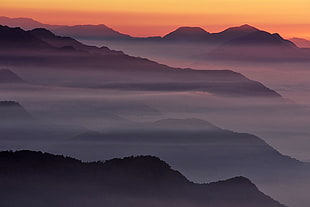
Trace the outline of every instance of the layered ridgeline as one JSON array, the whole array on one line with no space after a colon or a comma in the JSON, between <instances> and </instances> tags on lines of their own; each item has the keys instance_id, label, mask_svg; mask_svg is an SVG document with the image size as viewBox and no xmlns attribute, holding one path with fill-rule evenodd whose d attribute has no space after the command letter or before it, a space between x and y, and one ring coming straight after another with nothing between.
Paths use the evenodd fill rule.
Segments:
<instances>
[{"instance_id":1,"label":"layered ridgeline","mask_svg":"<svg viewBox=\"0 0 310 207\"><path fill-rule=\"evenodd\" d=\"M68 137L76 135L83 132L84 130L78 127L69 125L61 125L52 123L39 119L38 119L25 110L25 108L17 102L13 101L0 101L0 118L1 116L0 125L0 141L25 141L27 142L31 140L44 141L51 141L62 140Z\"/></svg>"},{"instance_id":2,"label":"layered ridgeline","mask_svg":"<svg viewBox=\"0 0 310 207\"><path fill-rule=\"evenodd\" d=\"M259 137L245 133L239 133L228 130L222 129L207 121L191 118L193 119L165 119L150 123L132 125L126 128L113 130L111 129L101 133L88 133L82 134L72 139L72 142L89 143L99 144L103 152L106 156L110 156L110 151L109 147L113 146L113 153L117 152L118 156L146 154L150 154L161 157L182 171L186 176L201 182L206 182L206 174L208 179L214 180L226 178L232 175L242 175L263 183L275 180L286 179L288 175L293 179L309 171L309 166L306 164L288 156L282 154L269 145Z\"/></svg>"},{"instance_id":3,"label":"layered ridgeline","mask_svg":"<svg viewBox=\"0 0 310 207\"><path fill-rule=\"evenodd\" d=\"M233 175L243 175L260 182L265 182L269 180L283 179L288 176L292 178L300 177L309 170L306 164L290 157L283 155L258 137L250 134L240 133L222 129L207 121L196 119L165 119L149 123L136 123L122 118L111 113L107 114L99 111L100 119L94 118L95 122L98 122L104 132L95 132L83 127L74 126L79 123L73 122L69 125L65 123L54 123L39 119L29 113L19 103L11 101L1 101L0 106L0 114L1 118L0 127L0 140L7 142L16 141L29 144L26 146L36 146L37 140L51 150L55 150L61 153L69 152L84 157L88 157L88 150L94 148L92 157L99 155L106 157L150 154L161 157L179 169L188 177L197 181L202 182L227 178ZM85 118L87 113L82 112L73 116L71 120ZM55 146L49 146L49 142L54 142Z\"/></svg>"},{"instance_id":4,"label":"layered ridgeline","mask_svg":"<svg viewBox=\"0 0 310 207\"><path fill-rule=\"evenodd\" d=\"M129 56L121 52L111 50L106 47L99 48L85 45L71 38L57 36L45 29L36 29L29 31L25 31L19 28L12 28L5 26L0 26L0 64L10 65L19 70L23 70L23 74L28 75L24 71L28 69L31 73L27 79L32 79L43 84L63 85L67 86L133 90L179 91L203 91L219 95L244 96L260 96L279 97L279 94L258 82L250 80L241 74L228 70L198 70L173 68L142 58ZM48 69L48 77L46 72Z\"/></svg>"},{"instance_id":5,"label":"layered ridgeline","mask_svg":"<svg viewBox=\"0 0 310 207\"><path fill-rule=\"evenodd\" d=\"M91 40L96 39L100 40L104 39L109 40L129 40L135 38L125 34L119 32L114 30L103 24L97 25L76 25L72 26L62 25L51 25L42 23L37 21L30 18L10 18L2 16L0 19L0 25L4 25L12 27L20 27L26 30L31 30L37 28L46 28L59 35L68 36L79 39Z\"/></svg>"},{"instance_id":6,"label":"layered ridgeline","mask_svg":"<svg viewBox=\"0 0 310 207\"><path fill-rule=\"evenodd\" d=\"M49 29L59 35L71 36L83 41L101 41L108 46L124 49L134 54L138 54L141 47L136 41L143 41L144 49L141 51L152 58L152 53L164 56L169 55L198 59L213 60L221 59L222 60L249 60L253 61L262 60L276 61L283 60L309 60L310 52L307 50L300 49L296 46L305 47L305 41L298 38L287 40L283 38L277 33L270 33L246 24L241 26L228 28L220 32L215 33L211 33L199 27L181 27L163 36L143 38L133 37L114 30L102 24L98 25L77 25L73 26L59 25L50 25L41 23L29 18L14 18L0 17L0 24L15 27L21 27L25 29L32 29L40 27ZM115 43L118 41L124 42L121 44Z\"/></svg>"},{"instance_id":7,"label":"layered ridgeline","mask_svg":"<svg viewBox=\"0 0 310 207\"><path fill-rule=\"evenodd\" d=\"M87 206L105 206L110 207L133 206L138 207L142 206L183 207L187 206L200 207L204 206L223 207L284 207L283 205L260 192L256 186L249 180L243 177L236 177L228 180L216 182L208 184L196 184L189 181L181 174L177 171L173 170L168 164L158 158L149 156L129 157L122 159L115 159L104 162L100 162L84 163L73 158L32 151L20 151L14 152L4 151L0 153L0 181L1 185L0 202L2 206L31 206L35 207L44 206L69 206L73 205L78 207Z\"/></svg>"}]
</instances>

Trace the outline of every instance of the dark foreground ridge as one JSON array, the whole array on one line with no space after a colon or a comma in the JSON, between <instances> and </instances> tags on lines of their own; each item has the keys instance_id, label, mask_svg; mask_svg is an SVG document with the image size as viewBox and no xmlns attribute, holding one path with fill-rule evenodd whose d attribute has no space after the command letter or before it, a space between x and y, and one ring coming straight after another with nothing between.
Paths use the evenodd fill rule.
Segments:
<instances>
[{"instance_id":1,"label":"dark foreground ridge","mask_svg":"<svg viewBox=\"0 0 310 207\"><path fill-rule=\"evenodd\" d=\"M189 181L181 174L173 169L166 163L155 157L149 156L129 157L122 159L114 159L104 162L99 162L85 163L73 158L39 152L29 151L4 151L0 153L0 180L1 186L0 200L1 206L30 206L34 207L39 206L105 206L109 207L128 206L133 206L137 207L142 206L167 206L183 207L188 206L239 207L284 207L282 205L260 192L254 184L244 177L237 177L229 180L217 182L209 184L195 184Z\"/></svg>"}]
</instances>

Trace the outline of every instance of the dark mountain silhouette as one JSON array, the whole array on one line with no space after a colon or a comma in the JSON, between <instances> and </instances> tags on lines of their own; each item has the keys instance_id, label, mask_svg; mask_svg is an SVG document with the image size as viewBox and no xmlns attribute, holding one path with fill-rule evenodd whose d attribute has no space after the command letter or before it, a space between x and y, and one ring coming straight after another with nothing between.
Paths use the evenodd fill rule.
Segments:
<instances>
[{"instance_id":1,"label":"dark mountain silhouette","mask_svg":"<svg viewBox=\"0 0 310 207\"><path fill-rule=\"evenodd\" d=\"M205 41L210 39L211 35L210 33L199 27L181 27L176 30L164 36L163 39L167 40L182 41Z\"/></svg>"},{"instance_id":2,"label":"dark mountain silhouette","mask_svg":"<svg viewBox=\"0 0 310 207\"><path fill-rule=\"evenodd\" d=\"M220 128L215 126L209 122L197 119L165 119L153 123L133 125L127 129L106 131L102 133L88 133L77 136L72 141L112 143L116 144L115 150L120 152L124 150L128 151L132 154L142 154L145 152L161 157L173 163L187 175L195 178L200 181L203 181L204 175L208 175L208 178L217 179L227 178L230 175L244 175L258 181L273 179L284 178L289 175L297 174L303 170L306 170L304 163L280 153L269 145L259 137L245 133L238 133ZM193 169L199 169L197 172ZM132 146L129 149L128 145Z\"/></svg>"},{"instance_id":3,"label":"dark mountain silhouette","mask_svg":"<svg viewBox=\"0 0 310 207\"><path fill-rule=\"evenodd\" d=\"M166 40L170 40L179 41L179 44L188 43L194 44L197 43L196 50L192 52L189 48L183 51L188 53L187 56L195 56L199 59L202 58L210 60L225 59L232 59L255 60L265 59L274 60L284 59L288 60L293 59L307 59L307 53L299 48L292 42L283 38L277 33L273 34L258 29L249 25L243 25L239 27L232 27L218 33L209 33L200 28L180 28L168 34L168 35L162 38ZM171 53L171 49L164 48L170 53ZM197 55L197 51L201 51L200 54Z\"/></svg>"},{"instance_id":4,"label":"dark mountain silhouette","mask_svg":"<svg viewBox=\"0 0 310 207\"><path fill-rule=\"evenodd\" d=\"M295 48L296 47L293 43L288 40L283 39L279 34L271 34L267 32L263 31L255 31L246 35L234 39L227 43L233 45L233 44L238 45L248 46L255 45L260 45L279 46Z\"/></svg>"},{"instance_id":5,"label":"dark mountain silhouette","mask_svg":"<svg viewBox=\"0 0 310 207\"><path fill-rule=\"evenodd\" d=\"M111 54L109 55L115 54L119 54L120 52L113 51L108 49L107 47L103 47L99 48L98 47L85 45L70 37L66 37L56 36L55 34L48 30L43 28L38 28L28 31L30 34L43 41L47 43L51 46L55 48L67 49L72 48L70 49L74 51L74 50L83 52L103 54Z\"/></svg>"},{"instance_id":6,"label":"dark mountain silhouette","mask_svg":"<svg viewBox=\"0 0 310 207\"><path fill-rule=\"evenodd\" d=\"M61 37L57 36L45 29L37 29L29 31L25 31L19 28L11 28L3 26L0 29L0 40L2 39L5 44L0 46L0 62L18 67L31 67L31 69L39 68L40 72L44 68L60 73L54 81L63 81L67 85L77 87L89 87L115 89L130 90L180 91L204 91L220 95L245 96L258 96L281 97L276 92L257 82L248 79L242 75L228 70L204 70L182 69L172 68L147 59L129 56L121 52L111 50L105 47L99 48L85 45L71 38ZM75 71L73 76L63 76L63 71ZM52 84L64 84L55 82Z\"/></svg>"},{"instance_id":7,"label":"dark mountain silhouette","mask_svg":"<svg viewBox=\"0 0 310 207\"><path fill-rule=\"evenodd\" d=\"M279 34L271 34L267 32L263 31L257 30L240 37L232 39L226 42L210 52L204 56L205 58L212 59L232 59L257 60L285 60L302 59L307 57L302 50L295 45L295 44L288 40L283 39Z\"/></svg>"},{"instance_id":8,"label":"dark mountain silhouette","mask_svg":"<svg viewBox=\"0 0 310 207\"><path fill-rule=\"evenodd\" d=\"M21 83L26 83L25 81L16 74L10 70L8 69L0 69L0 84L3 83L14 83L12 84Z\"/></svg>"},{"instance_id":9,"label":"dark mountain silhouette","mask_svg":"<svg viewBox=\"0 0 310 207\"><path fill-rule=\"evenodd\" d=\"M71 205L78 206L105 206L109 207L128 206L162 206L177 207L193 206L198 207L202 206L225 207L284 207L284 206L260 192L254 184L246 178L242 177L236 177L228 180L207 184L196 184L189 181L181 174L173 169L166 163L155 157L149 156L129 157L122 159L115 159L103 162L84 163L73 158L32 151L19 151L15 152L5 151L0 153L0 178L1 186L0 201L3 206L26 206L30 205L34 207L39 206L66 206Z\"/></svg>"},{"instance_id":10,"label":"dark mountain silhouette","mask_svg":"<svg viewBox=\"0 0 310 207\"><path fill-rule=\"evenodd\" d=\"M180 27L166 35L162 39L168 40L191 41L189 42L202 41L223 43L237 38L238 39L242 37L246 38L245 43L250 38L258 38L258 45L262 42L266 44L275 42L271 40L277 39L288 44L294 47L294 44L288 40L285 40L277 34L272 34L258 29L250 25L247 24L239 26L235 27L231 27L221 32L215 33L210 33L199 27ZM52 25L44 24L29 18L16 18L0 17L0 24L9 26L14 27L20 27L26 29L44 28L49 29L58 35L67 36L73 37L79 39L91 39L120 40L140 40L138 39L147 40L159 40L160 38L156 37L146 38L142 38L132 37L129 35L123 34L112 29L103 24L97 25L77 25L73 26L57 25ZM256 32L256 35L250 36L246 36ZM265 36L261 39L264 34Z\"/></svg>"},{"instance_id":11,"label":"dark mountain silhouette","mask_svg":"<svg viewBox=\"0 0 310 207\"><path fill-rule=\"evenodd\" d=\"M279 34L272 34L265 31L260 30L252 26L246 24L238 27L232 27L218 33L210 33L199 27L181 27L163 37L163 39L195 42L196 41L201 42L199 41L204 41L209 44L227 44L232 45L232 44L252 46L256 45L262 45L260 44L272 46L278 45L281 46L297 47L293 43L288 40L283 39Z\"/></svg>"},{"instance_id":12,"label":"dark mountain silhouette","mask_svg":"<svg viewBox=\"0 0 310 207\"><path fill-rule=\"evenodd\" d=\"M33 50L34 49L51 49L50 45L49 45L45 42L25 31L20 28L12 28L5 26L1 26L0 24L0 43L1 45L0 50L22 49L28 48Z\"/></svg>"},{"instance_id":13,"label":"dark mountain silhouette","mask_svg":"<svg viewBox=\"0 0 310 207\"><path fill-rule=\"evenodd\" d=\"M30 25L35 25L52 30L57 34L69 36L82 40L103 40L107 46L113 46L117 41L121 41L125 44L124 47L128 49L128 43L135 52L138 49L137 42L148 42L149 51L153 51L154 43L157 49L160 45L163 49L155 52L164 55L174 55L178 56L182 50L181 58L188 57L197 59L216 60L241 60L256 61L263 60L272 61L293 60L291 61L309 60L310 51L298 49L293 42L284 39L278 34L272 34L258 29L252 26L246 24L241 26L229 28L221 32L215 33L208 33L203 28L195 27L181 27L163 37L154 37L144 38L132 37L128 35L120 33L104 25L79 25L71 26L38 24L36 21L25 18ZM19 19L9 18L3 17L0 21L1 23L13 26L24 26L23 28L29 29L23 18ZM193 51L187 47L192 44L197 48ZM240 48L235 46L240 44L249 46ZM178 48L174 48L176 43L178 44ZM174 45L165 45L170 42ZM283 51L280 47L286 47ZM213 47L219 47L217 50ZM259 45L259 49L255 48ZM32 29L35 27L29 27Z\"/></svg>"},{"instance_id":14,"label":"dark mountain silhouette","mask_svg":"<svg viewBox=\"0 0 310 207\"><path fill-rule=\"evenodd\" d=\"M239 37L245 36L253 32L255 32L259 31L258 29L252 26L246 24L238 27L231 27L221 32L217 33L213 33L212 35L214 40L217 41L221 42L221 43L229 41L236 38L241 38Z\"/></svg>"},{"instance_id":15,"label":"dark mountain silhouette","mask_svg":"<svg viewBox=\"0 0 310 207\"><path fill-rule=\"evenodd\" d=\"M310 41L306 39L300 38L290 38L292 39L288 39L299 47L302 48L310 48Z\"/></svg>"}]
</instances>

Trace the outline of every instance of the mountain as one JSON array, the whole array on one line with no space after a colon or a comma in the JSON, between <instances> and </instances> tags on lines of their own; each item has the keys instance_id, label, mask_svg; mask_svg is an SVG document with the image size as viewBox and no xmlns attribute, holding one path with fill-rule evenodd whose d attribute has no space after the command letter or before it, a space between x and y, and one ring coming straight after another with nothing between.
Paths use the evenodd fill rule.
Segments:
<instances>
[{"instance_id":1,"label":"mountain","mask_svg":"<svg viewBox=\"0 0 310 207\"><path fill-rule=\"evenodd\" d=\"M246 60L261 61L265 60L269 61L276 60L290 60L307 59L307 54L305 53L293 43L291 41L283 39L279 34L271 34L267 32L258 30L259 31L254 31L240 37L232 39L224 43L207 54L205 54L205 58L212 59L229 59Z\"/></svg>"},{"instance_id":2,"label":"mountain","mask_svg":"<svg viewBox=\"0 0 310 207\"><path fill-rule=\"evenodd\" d=\"M245 133L239 133L222 129L206 121L197 119L165 119L150 123L132 125L126 129L105 131L101 133L90 133L82 134L73 138L72 142L88 142L100 143L114 146L114 151L129 153L135 155L147 153L163 158L185 173L185 175L203 182L206 174L212 180L226 178L232 175L243 175L257 181L263 181L284 178L289 175L292 176L306 169L303 163L297 160L282 154L269 145L259 137Z\"/></svg>"},{"instance_id":3,"label":"mountain","mask_svg":"<svg viewBox=\"0 0 310 207\"><path fill-rule=\"evenodd\" d=\"M55 75L54 83L41 82L44 84L63 85L73 87L82 87L130 90L159 91L203 91L219 95L242 96L257 96L280 97L279 94L258 82L250 80L241 74L228 70L198 70L174 68L154 62L144 58L130 56L118 51L111 50L106 47L99 48L85 45L71 38L57 36L45 29L37 29L29 31L25 31L19 28L13 28L2 26L0 28L0 41L2 40L4 44L0 46L0 63L4 63L13 67L37 69L38 71L32 74L40 73L44 70L52 70ZM72 73L74 70L74 75L63 76L64 71ZM50 79L52 73L49 73L48 79Z\"/></svg>"},{"instance_id":4,"label":"mountain","mask_svg":"<svg viewBox=\"0 0 310 207\"><path fill-rule=\"evenodd\" d=\"M279 34L271 34L267 32L263 31L253 31L243 36L236 38L233 39L228 42L228 44L240 45L249 46L261 45L274 46L278 46L289 47L293 48L296 47L293 43L288 40L283 39Z\"/></svg>"},{"instance_id":5,"label":"mountain","mask_svg":"<svg viewBox=\"0 0 310 207\"><path fill-rule=\"evenodd\" d=\"M36 28L40 28L44 27L45 28L50 28L51 26L52 25L44 24L42 23L37 21L30 18L11 18L3 16L1 16L0 19L0 25L3 25L11 27L20 27L26 30L30 30Z\"/></svg>"},{"instance_id":6,"label":"mountain","mask_svg":"<svg viewBox=\"0 0 310 207\"><path fill-rule=\"evenodd\" d=\"M292 42L283 38L278 33L272 34L249 25L244 25L237 27L232 27L218 33L209 33L201 28L197 28L181 27L161 39L170 42L178 42L179 50L185 42L183 53L182 56L200 59L215 60L248 60L252 61L267 60L288 60L309 59L309 54L305 51L300 49ZM168 51L170 55L181 53L178 51L173 52L174 45L170 46L163 45L163 52ZM191 49L188 44L195 46Z\"/></svg>"},{"instance_id":7,"label":"mountain","mask_svg":"<svg viewBox=\"0 0 310 207\"><path fill-rule=\"evenodd\" d=\"M69 36L77 39L92 40L154 40L158 41L160 39L164 40L183 41L197 42L205 41L215 43L215 42L222 43L238 38L245 37L248 39L247 35L257 32L265 32L252 26L247 24L235 27L231 27L221 32L215 33L210 33L206 31L200 27L180 27L164 36L161 38L142 38L132 37L129 35L121 33L110 28L103 24L95 25L76 25L72 26L62 25L50 25L38 22L30 18L16 18L0 17L0 24L5 25L12 27L20 27L27 30L30 29L43 28L48 29L58 35L65 36ZM267 41L266 43L272 39L278 38L287 43L293 45L292 43L287 40L285 40L277 34L271 34L266 32L265 37ZM256 38L254 34L252 38Z\"/></svg>"},{"instance_id":8,"label":"mountain","mask_svg":"<svg viewBox=\"0 0 310 207\"><path fill-rule=\"evenodd\" d=\"M0 84L3 83L14 83L12 84L21 83L27 83L15 73L8 69L0 69Z\"/></svg>"},{"instance_id":9,"label":"mountain","mask_svg":"<svg viewBox=\"0 0 310 207\"><path fill-rule=\"evenodd\" d=\"M97 25L76 25L72 26L64 25L51 25L42 23L37 21L30 18L11 18L2 16L0 19L0 25L3 25L11 27L20 27L25 30L32 30L38 28L44 28L50 30L58 35L65 36L69 36L74 38L88 40L86 39L101 40L115 40L113 39L125 40L134 39L129 35L123 34L110 28L105 25L101 24Z\"/></svg>"},{"instance_id":10,"label":"mountain","mask_svg":"<svg viewBox=\"0 0 310 207\"><path fill-rule=\"evenodd\" d=\"M112 29L106 26L106 25L101 24L99 25L82 25L68 26L64 26L53 29L51 30L56 34L64 36L68 36L79 39L88 40L116 40L114 39L121 40L129 40L134 38L129 35L123 34Z\"/></svg>"},{"instance_id":11,"label":"mountain","mask_svg":"<svg viewBox=\"0 0 310 207\"><path fill-rule=\"evenodd\" d=\"M235 60L258 61L262 60L273 61L300 61L309 60L309 51L300 49L290 40L285 40L278 33L273 34L256 28L247 24L235 27L231 27L221 32L215 33L210 33L199 27L181 27L162 37L156 37L140 38L121 33L101 24L99 25L77 25L73 26L55 25L50 25L39 23L34 20L25 18L12 18L2 17L0 20L4 25L21 26L27 29L35 27L27 27L27 25L36 25L40 27L48 29L54 32L58 35L70 36L82 41L97 40L103 41L109 47L115 47L128 52L132 50L133 54L137 54L141 48L141 44L145 45L141 55L149 54L161 54L163 57L173 55L183 59L188 58L198 60ZM246 47L235 47L238 46L248 46ZM259 46L258 50L255 49Z\"/></svg>"},{"instance_id":12,"label":"mountain","mask_svg":"<svg viewBox=\"0 0 310 207\"><path fill-rule=\"evenodd\" d=\"M247 24L244 25L236 27L231 27L221 32L212 34L213 38L215 41L224 42L230 41L230 40L251 34L251 33L259 31L260 30L256 28Z\"/></svg>"},{"instance_id":13,"label":"mountain","mask_svg":"<svg viewBox=\"0 0 310 207\"><path fill-rule=\"evenodd\" d=\"M298 38L290 38L292 39L288 39L299 47L302 48L310 48L310 41L306 39Z\"/></svg>"},{"instance_id":14,"label":"mountain","mask_svg":"<svg viewBox=\"0 0 310 207\"><path fill-rule=\"evenodd\" d=\"M211 34L203 29L199 27L181 27L163 37L164 40L183 41L202 41L209 40L211 36Z\"/></svg>"},{"instance_id":15,"label":"mountain","mask_svg":"<svg viewBox=\"0 0 310 207\"><path fill-rule=\"evenodd\" d=\"M76 51L92 53L105 54L107 53L112 55L113 54L119 54L120 52L113 51L108 49L107 47L103 47L99 48L98 47L85 45L70 37L66 37L56 36L55 34L48 30L43 28L39 28L31 30L27 32L40 40L45 42L49 45L55 48L64 49L65 49L70 52L71 51Z\"/></svg>"},{"instance_id":16,"label":"mountain","mask_svg":"<svg viewBox=\"0 0 310 207\"><path fill-rule=\"evenodd\" d=\"M47 43L30 34L29 32L26 32L20 28L13 28L5 26L0 25L0 43L1 45L0 50L27 49L35 50L40 49L53 49Z\"/></svg>"},{"instance_id":17,"label":"mountain","mask_svg":"<svg viewBox=\"0 0 310 207\"><path fill-rule=\"evenodd\" d=\"M283 45L292 47L296 47L293 43L288 40L283 39L279 34L272 34L265 31L260 30L252 26L246 24L238 27L231 27L221 32L217 33L210 33L199 27L181 27L170 33L164 36L162 39L168 41L192 42L192 43L196 42L200 43L203 42L207 44L219 44L223 45L229 44L244 45L251 46L258 45L262 45L260 44L273 46L278 45Z\"/></svg>"},{"instance_id":18,"label":"mountain","mask_svg":"<svg viewBox=\"0 0 310 207\"><path fill-rule=\"evenodd\" d=\"M84 163L79 160L67 157L45 153L29 151L20 151L14 152L8 151L4 151L0 153L0 175L1 188L0 198L2 206L47 206L64 206L73 205L78 207L87 206L106 206L108 207L133 206L137 207L142 206L182 207L188 206L201 207L206 205L216 207L284 207L280 203L263 194L251 181L243 177L236 177L228 180L216 182L208 184L196 184L189 181L180 173L174 170L165 162L155 157L149 156L129 157L122 159L115 159L104 162L100 162Z\"/></svg>"}]
</instances>

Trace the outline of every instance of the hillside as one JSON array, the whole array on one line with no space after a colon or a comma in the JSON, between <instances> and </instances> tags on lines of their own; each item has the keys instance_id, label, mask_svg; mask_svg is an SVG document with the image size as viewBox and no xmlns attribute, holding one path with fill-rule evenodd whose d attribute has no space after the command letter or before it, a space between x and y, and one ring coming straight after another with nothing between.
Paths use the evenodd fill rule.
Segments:
<instances>
[{"instance_id":1,"label":"hillside","mask_svg":"<svg viewBox=\"0 0 310 207\"><path fill-rule=\"evenodd\" d=\"M130 157L122 159L115 159L103 162L84 163L78 160L67 157L38 152L28 151L23 151L11 152L5 151L0 153L0 163L2 167L0 170L0 181L2 185L0 196L1 204L5 206L9 205L13 207L22 205L41 206L66 206L74 204L74 206L105 206L109 207L132 206L170 206L174 207L191 206L200 207L208 205L215 207L283 207L282 205L259 191L256 186L247 179L242 177L238 177L224 181L208 184L195 184L189 181L177 171L171 169L169 165L155 157L148 156Z\"/></svg>"}]
</instances>

